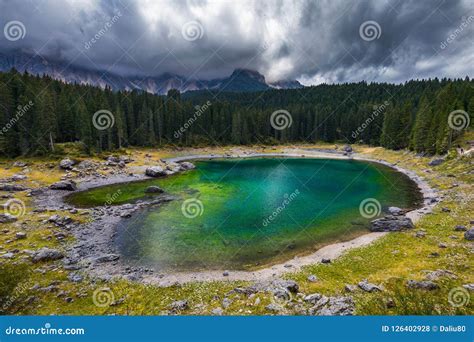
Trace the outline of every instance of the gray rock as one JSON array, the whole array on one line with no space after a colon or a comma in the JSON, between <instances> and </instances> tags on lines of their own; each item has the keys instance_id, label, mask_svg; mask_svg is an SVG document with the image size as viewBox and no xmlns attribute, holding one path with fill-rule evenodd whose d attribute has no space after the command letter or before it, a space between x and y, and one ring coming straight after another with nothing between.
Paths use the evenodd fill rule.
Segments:
<instances>
[{"instance_id":1,"label":"gray rock","mask_svg":"<svg viewBox=\"0 0 474 342\"><path fill-rule=\"evenodd\" d=\"M467 231L467 227L463 225L456 225L454 228L455 231Z\"/></svg>"},{"instance_id":2,"label":"gray rock","mask_svg":"<svg viewBox=\"0 0 474 342\"><path fill-rule=\"evenodd\" d=\"M464 238L469 241L473 241L474 239L474 227L471 228L467 231L464 233Z\"/></svg>"},{"instance_id":3,"label":"gray rock","mask_svg":"<svg viewBox=\"0 0 474 342\"><path fill-rule=\"evenodd\" d=\"M323 258L321 261L321 263L326 264L332 263L331 262L331 260L327 258Z\"/></svg>"},{"instance_id":4,"label":"gray rock","mask_svg":"<svg viewBox=\"0 0 474 342\"><path fill-rule=\"evenodd\" d=\"M315 275L309 275L307 278L308 281L311 282L317 282L318 280L317 276Z\"/></svg>"},{"instance_id":5,"label":"gray rock","mask_svg":"<svg viewBox=\"0 0 474 342\"><path fill-rule=\"evenodd\" d=\"M443 158L435 158L431 160L428 164L430 166L437 166L441 164L445 161Z\"/></svg>"},{"instance_id":6,"label":"gray rock","mask_svg":"<svg viewBox=\"0 0 474 342\"><path fill-rule=\"evenodd\" d=\"M414 289L433 290L435 290L439 288L439 286L435 283L432 281L423 281L409 280L407 283L407 287Z\"/></svg>"},{"instance_id":7,"label":"gray rock","mask_svg":"<svg viewBox=\"0 0 474 342\"><path fill-rule=\"evenodd\" d=\"M56 260L61 259L65 256L64 255L61 251L55 249L45 248L47 247L39 249L32 254L32 260L34 263L39 262Z\"/></svg>"},{"instance_id":8,"label":"gray rock","mask_svg":"<svg viewBox=\"0 0 474 342\"><path fill-rule=\"evenodd\" d=\"M15 235L17 240L18 239L25 239L27 238L27 234L24 232L18 232Z\"/></svg>"},{"instance_id":9,"label":"gray rock","mask_svg":"<svg viewBox=\"0 0 474 342\"><path fill-rule=\"evenodd\" d=\"M183 170L190 170L195 168L195 165L190 162L181 162L180 165Z\"/></svg>"},{"instance_id":10,"label":"gray rock","mask_svg":"<svg viewBox=\"0 0 474 342\"><path fill-rule=\"evenodd\" d=\"M17 221L17 217L14 216L8 213L1 213L0 216L0 223L9 223Z\"/></svg>"},{"instance_id":11,"label":"gray rock","mask_svg":"<svg viewBox=\"0 0 474 342\"><path fill-rule=\"evenodd\" d=\"M120 213L120 217L125 218L130 218L132 216L133 212L134 211L132 211L126 210L128 211L124 211Z\"/></svg>"},{"instance_id":12,"label":"gray rock","mask_svg":"<svg viewBox=\"0 0 474 342\"><path fill-rule=\"evenodd\" d=\"M463 285L463 289L464 288L471 292L474 292L474 283L470 283L472 284L467 284Z\"/></svg>"},{"instance_id":13,"label":"gray rock","mask_svg":"<svg viewBox=\"0 0 474 342\"><path fill-rule=\"evenodd\" d=\"M265 307L266 310L274 313L278 313L282 311L283 311L283 307L274 303L271 303Z\"/></svg>"},{"instance_id":14,"label":"gray rock","mask_svg":"<svg viewBox=\"0 0 474 342\"><path fill-rule=\"evenodd\" d=\"M303 300L308 303L310 303L314 305L322 298L322 295L318 293L313 293L315 294L312 294L305 296Z\"/></svg>"},{"instance_id":15,"label":"gray rock","mask_svg":"<svg viewBox=\"0 0 474 342\"><path fill-rule=\"evenodd\" d=\"M14 258L14 253L8 252L6 253L2 255L1 254L1 258L7 259L11 259Z\"/></svg>"},{"instance_id":16,"label":"gray rock","mask_svg":"<svg viewBox=\"0 0 474 342\"><path fill-rule=\"evenodd\" d=\"M432 271L427 274L425 278L428 281L435 281L441 279L439 278L444 278L457 279L457 278L456 274L448 270L438 269L439 270Z\"/></svg>"},{"instance_id":17,"label":"gray rock","mask_svg":"<svg viewBox=\"0 0 474 342\"><path fill-rule=\"evenodd\" d=\"M355 306L354 302L351 297L330 297L329 299L323 307L316 311L316 315L327 316L342 316L353 315L355 311Z\"/></svg>"},{"instance_id":18,"label":"gray rock","mask_svg":"<svg viewBox=\"0 0 474 342\"><path fill-rule=\"evenodd\" d=\"M189 308L189 305L187 300L179 300L173 302L169 305L169 309L174 312L181 311L185 310Z\"/></svg>"},{"instance_id":19,"label":"gray rock","mask_svg":"<svg viewBox=\"0 0 474 342\"><path fill-rule=\"evenodd\" d=\"M82 281L83 280L83 276L78 273L74 272L72 272L68 274L68 277L69 281L77 283Z\"/></svg>"},{"instance_id":20,"label":"gray rock","mask_svg":"<svg viewBox=\"0 0 474 342\"><path fill-rule=\"evenodd\" d=\"M348 153L352 153L353 151L352 147L349 145L344 145L342 149L344 152Z\"/></svg>"},{"instance_id":21,"label":"gray rock","mask_svg":"<svg viewBox=\"0 0 474 342\"><path fill-rule=\"evenodd\" d=\"M61 181L54 183L50 185L50 189L55 190L60 190L73 191L77 190L77 186L75 182L71 180L66 180L68 181Z\"/></svg>"},{"instance_id":22,"label":"gray rock","mask_svg":"<svg viewBox=\"0 0 474 342\"><path fill-rule=\"evenodd\" d=\"M395 207L394 208L393 206L388 208L388 212L392 215L400 215L402 213L402 209L401 208Z\"/></svg>"},{"instance_id":23,"label":"gray rock","mask_svg":"<svg viewBox=\"0 0 474 342\"><path fill-rule=\"evenodd\" d=\"M161 177L166 175L166 173L164 169L162 167L158 166L151 166L153 167L148 167L145 172L146 175L150 177Z\"/></svg>"},{"instance_id":24,"label":"gray rock","mask_svg":"<svg viewBox=\"0 0 474 342\"><path fill-rule=\"evenodd\" d=\"M181 167L181 165L177 163L171 162L166 164L166 170L170 171L174 173L179 172L185 169Z\"/></svg>"},{"instance_id":25,"label":"gray rock","mask_svg":"<svg viewBox=\"0 0 474 342\"><path fill-rule=\"evenodd\" d=\"M19 181L26 180L28 176L20 174L16 174L11 177L12 182L13 181Z\"/></svg>"},{"instance_id":26,"label":"gray rock","mask_svg":"<svg viewBox=\"0 0 474 342\"><path fill-rule=\"evenodd\" d=\"M225 277L229 276L229 271L224 271L223 274L224 278Z\"/></svg>"},{"instance_id":27,"label":"gray rock","mask_svg":"<svg viewBox=\"0 0 474 342\"><path fill-rule=\"evenodd\" d=\"M57 215L52 215L52 216L48 218L48 222L54 223L56 226L63 227L73 222L73 220L71 217L67 216L62 216L55 214Z\"/></svg>"},{"instance_id":28,"label":"gray rock","mask_svg":"<svg viewBox=\"0 0 474 342\"><path fill-rule=\"evenodd\" d=\"M94 258L94 262L97 263L102 263L111 262L119 259L120 257L119 255L113 254L105 254L98 257Z\"/></svg>"},{"instance_id":29,"label":"gray rock","mask_svg":"<svg viewBox=\"0 0 474 342\"><path fill-rule=\"evenodd\" d=\"M83 170L92 169L97 167L97 163L93 162L89 160L82 160L77 166L78 169Z\"/></svg>"},{"instance_id":30,"label":"gray rock","mask_svg":"<svg viewBox=\"0 0 474 342\"><path fill-rule=\"evenodd\" d=\"M67 170L71 170L72 168L76 163L76 162L68 158L67 158L60 161L59 166L62 169Z\"/></svg>"},{"instance_id":31,"label":"gray rock","mask_svg":"<svg viewBox=\"0 0 474 342\"><path fill-rule=\"evenodd\" d=\"M27 163L20 161L15 161L13 164L14 167L23 167L27 166Z\"/></svg>"},{"instance_id":32,"label":"gray rock","mask_svg":"<svg viewBox=\"0 0 474 342\"><path fill-rule=\"evenodd\" d=\"M367 292L381 292L382 290L382 288L381 287L371 283L369 283L367 279L365 279L358 283L358 287Z\"/></svg>"},{"instance_id":33,"label":"gray rock","mask_svg":"<svg viewBox=\"0 0 474 342\"><path fill-rule=\"evenodd\" d=\"M414 228L413 223L411 219L405 216L397 216L389 215L375 220L371 222L370 230L374 232L388 232L401 231Z\"/></svg>"},{"instance_id":34,"label":"gray rock","mask_svg":"<svg viewBox=\"0 0 474 342\"><path fill-rule=\"evenodd\" d=\"M28 188L22 185L17 184L13 184L4 183L0 184L0 191L7 191L16 192L28 190Z\"/></svg>"},{"instance_id":35,"label":"gray rock","mask_svg":"<svg viewBox=\"0 0 474 342\"><path fill-rule=\"evenodd\" d=\"M222 302L222 304L223 308L227 308L232 304L232 300L226 297L225 297Z\"/></svg>"},{"instance_id":36,"label":"gray rock","mask_svg":"<svg viewBox=\"0 0 474 342\"><path fill-rule=\"evenodd\" d=\"M145 193L163 193L164 191L163 189L158 186L150 186L145 189Z\"/></svg>"},{"instance_id":37,"label":"gray rock","mask_svg":"<svg viewBox=\"0 0 474 342\"><path fill-rule=\"evenodd\" d=\"M351 293L356 291L357 289L358 288L354 285L347 284L344 286L344 290L347 292Z\"/></svg>"},{"instance_id":38,"label":"gray rock","mask_svg":"<svg viewBox=\"0 0 474 342\"><path fill-rule=\"evenodd\" d=\"M212 310L211 313L212 315L219 316L223 315L224 312L222 308L216 308Z\"/></svg>"}]
</instances>

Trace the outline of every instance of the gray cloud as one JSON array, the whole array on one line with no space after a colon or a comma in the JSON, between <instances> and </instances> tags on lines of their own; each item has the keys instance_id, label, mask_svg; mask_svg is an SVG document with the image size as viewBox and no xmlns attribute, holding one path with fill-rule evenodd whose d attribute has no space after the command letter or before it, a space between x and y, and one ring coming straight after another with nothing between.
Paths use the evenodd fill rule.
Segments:
<instances>
[{"instance_id":1,"label":"gray cloud","mask_svg":"<svg viewBox=\"0 0 474 342\"><path fill-rule=\"evenodd\" d=\"M130 75L157 75L167 72L175 73L194 78L207 78L225 76L238 66L258 70L272 81L283 79L298 79L307 85L324 82L377 81L401 82L411 78L473 76L474 54L474 4L471 0L431 1L426 0L376 1L292 1L288 0L250 1L215 1L91 0L54 0L32 1L0 0L0 23L2 27L11 20L21 21L26 26L26 37L12 42L0 36L0 48L2 52L19 49L34 51L46 58L54 58L79 66ZM362 39L359 33L360 25L369 20L374 21L381 27L380 38L369 41ZM192 21L199 31L197 40L183 38L183 25Z\"/></svg>"}]
</instances>

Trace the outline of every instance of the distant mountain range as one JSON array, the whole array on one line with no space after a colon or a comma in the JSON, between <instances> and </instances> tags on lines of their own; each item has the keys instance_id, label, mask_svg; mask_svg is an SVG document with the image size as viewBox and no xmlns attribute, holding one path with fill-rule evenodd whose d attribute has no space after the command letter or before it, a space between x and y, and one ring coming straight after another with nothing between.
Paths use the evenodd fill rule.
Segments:
<instances>
[{"instance_id":1,"label":"distant mountain range","mask_svg":"<svg viewBox=\"0 0 474 342\"><path fill-rule=\"evenodd\" d=\"M267 83L264 76L256 71L245 69L236 69L229 77L209 80L188 79L177 74L165 73L156 77L122 76L113 73L77 67L63 62L57 62L43 59L42 57L21 52L5 54L0 52L0 71L8 71L14 68L21 72L26 72L36 75L48 75L55 79L70 83L87 84L104 88L108 86L115 90L140 90L155 94L165 94L171 89L177 89L182 93L192 91L208 89L213 90L235 92L248 92L265 90L270 88L283 89L289 89L304 88L297 80L280 81L273 83Z\"/></svg>"}]
</instances>

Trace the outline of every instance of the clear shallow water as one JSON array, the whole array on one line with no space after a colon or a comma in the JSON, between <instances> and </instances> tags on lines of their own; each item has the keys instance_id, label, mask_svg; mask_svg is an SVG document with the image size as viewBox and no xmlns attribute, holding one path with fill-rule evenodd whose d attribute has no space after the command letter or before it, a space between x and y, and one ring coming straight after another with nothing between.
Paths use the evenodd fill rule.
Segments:
<instances>
[{"instance_id":1,"label":"clear shallow water","mask_svg":"<svg viewBox=\"0 0 474 342\"><path fill-rule=\"evenodd\" d=\"M346 160L261 158L257 159L200 161L196 163L198 169L163 179L98 188L79 195L75 200L84 204L103 200L105 195L121 189L122 196L117 200L123 202L143 197L143 189L152 184L157 184L170 193L180 196L180 200L170 202L158 208L150 208L122 222L116 242L124 258L160 270L231 269L247 269L260 265L285 260L298 253L309 252L331 242L348 240L367 231L367 223L371 220L360 216L359 205L364 199L375 198L382 204L382 210L389 206L413 208L420 199L416 185L406 176L380 164Z\"/></svg>"}]
</instances>

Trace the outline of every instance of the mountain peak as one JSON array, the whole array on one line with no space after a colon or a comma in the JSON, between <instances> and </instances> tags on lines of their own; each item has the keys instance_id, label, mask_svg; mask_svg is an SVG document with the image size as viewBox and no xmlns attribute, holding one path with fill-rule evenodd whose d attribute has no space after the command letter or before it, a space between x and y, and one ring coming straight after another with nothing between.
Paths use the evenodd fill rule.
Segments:
<instances>
[{"instance_id":1,"label":"mountain peak","mask_svg":"<svg viewBox=\"0 0 474 342\"><path fill-rule=\"evenodd\" d=\"M21 72L27 72L34 75L48 75L53 78L69 83L87 84L104 88L108 86L115 90L140 90L155 94L164 95L171 89L177 89L181 92L209 89L232 92L244 92L263 91L271 88L282 89L303 87L296 81L282 81L274 83L267 83L264 76L257 71L244 68L236 68L229 77L209 80L188 79L184 76L167 72L160 75L143 77L137 76L124 76L98 70L92 70L76 66L69 66L63 61L47 60L34 54L23 51L15 51L8 53L0 53L0 71L8 71L13 68Z\"/></svg>"},{"instance_id":2,"label":"mountain peak","mask_svg":"<svg viewBox=\"0 0 474 342\"><path fill-rule=\"evenodd\" d=\"M259 71L243 68L236 68L233 72L230 77L237 77L242 76L251 78L261 83L266 83L265 78L263 75L258 72Z\"/></svg>"}]
</instances>

